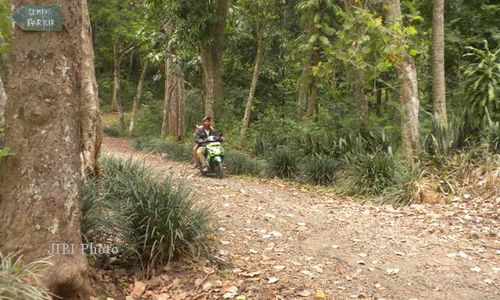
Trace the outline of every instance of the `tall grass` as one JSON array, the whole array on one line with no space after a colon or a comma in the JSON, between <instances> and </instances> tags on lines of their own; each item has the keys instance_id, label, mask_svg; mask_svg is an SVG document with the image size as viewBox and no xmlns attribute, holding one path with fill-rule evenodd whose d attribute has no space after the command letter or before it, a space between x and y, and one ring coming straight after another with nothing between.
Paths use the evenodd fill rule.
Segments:
<instances>
[{"instance_id":1,"label":"tall grass","mask_svg":"<svg viewBox=\"0 0 500 300\"><path fill-rule=\"evenodd\" d=\"M279 148L272 152L267 162L267 175L270 177L277 177L285 179L291 179L296 177L298 173L299 168L299 161L296 154L288 148L282 147L284 148Z\"/></svg>"},{"instance_id":2,"label":"tall grass","mask_svg":"<svg viewBox=\"0 0 500 300\"><path fill-rule=\"evenodd\" d=\"M342 166L342 164L340 160L330 156L323 154L319 155L315 155L305 160L301 165L301 176L304 181L311 184L320 185L329 185L333 184L336 180L339 172Z\"/></svg>"},{"instance_id":3,"label":"tall grass","mask_svg":"<svg viewBox=\"0 0 500 300\"><path fill-rule=\"evenodd\" d=\"M5 257L0 251L0 299L5 300L15 300L19 299L28 300L51 300L52 298L46 289L42 287L39 274L42 268L50 263L44 260L40 260L24 265L21 262L21 256L17 254L7 254Z\"/></svg>"},{"instance_id":4,"label":"tall grass","mask_svg":"<svg viewBox=\"0 0 500 300\"><path fill-rule=\"evenodd\" d=\"M116 234L111 239L116 242L134 264L140 265L145 276L149 276L154 269L167 263L173 259L185 255L191 255L195 256L208 254L209 244L207 236L213 232L211 225L212 211L209 204L200 202L186 185L173 183L170 178L158 180L154 177L150 169L142 163L110 157L102 157L101 162L103 176L97 183L96 189L89 187L90 195L90 200L114 204L103 213L109 218L116 218L121 222L111 222ZM84 219L91 219L84 215Z\"/></svg>"}]
</instances>

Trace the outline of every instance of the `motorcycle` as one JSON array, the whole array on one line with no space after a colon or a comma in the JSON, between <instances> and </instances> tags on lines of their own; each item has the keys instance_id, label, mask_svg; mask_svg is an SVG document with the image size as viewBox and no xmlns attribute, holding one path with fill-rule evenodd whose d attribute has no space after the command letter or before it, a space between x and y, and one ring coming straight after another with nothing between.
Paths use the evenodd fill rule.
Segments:
<instances>
[{"instance_id":1,"label":"motorcycle","mask_svg":"<svg viewBox=\"0 0 500 300\"><path fill-rule=\"evenodd\" d=\"M205 142L199 146L206 146L205 156L207 161L208 166L208 170L206 171L203 170L203 165L198 162L198 167L202 176L215 176L221 179L223 178L224 174L223 159L224 161L224 149L222 146L222 141L219 137L215 136L209 136Z\"/></svg>"}]
</instances>

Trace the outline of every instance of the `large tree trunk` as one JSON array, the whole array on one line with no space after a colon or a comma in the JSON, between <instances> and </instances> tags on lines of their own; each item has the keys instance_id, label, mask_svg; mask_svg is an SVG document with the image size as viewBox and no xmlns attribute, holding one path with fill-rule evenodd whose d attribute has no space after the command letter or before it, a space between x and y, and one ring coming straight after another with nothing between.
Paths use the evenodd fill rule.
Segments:
<instances>
[{"instance_id":1,"label":"large tree trunk","mask_svg":"<svg viewBox=\"0 0 500 300\"><path fill-rule=\"evenodd\" d=\"M95 74L94 57L90 19L88 14L87 5L87 0L82 0L82 46L81 44L82 53L81 57L82 61L82 67L81 71L82 81L82 155L82 172L88 175L99 176L98 157L102 139L102 125L99 107L98 88Z\"/></svg>"},{"instance_id":2,"label":"large tree trunk","mask_svg":"<svg viewBox=\"0 0 500 300\"><path fill-rule=\"evenodd\" d=\"M176 81L172 64L173 62L172 55L168 55L165 61L165 84L164 93L163 114L162 127L160 136L163 138L167 136L169 131L169 118L172 98L173 98L175 93L177 93L177 79Z\"/></svg>"},{"instance_id":3,"label":"large tree trunk","mask_svg":"<svg viewBox=\"0 0 500 300\"><path fill-rule=\"evenodd\" d=\"M0 78L0 123L3 124L5 123L5 118L4 116L5 108L7 97L6 93L4 89L3 83L1 77Z\"/></svg>"},{"instance_id":4,"label":"large tree trunk","mask_svg":"<svg viewBox=\"0 0 500 300\"><path fill-rule=\"evenodd\" d=\"M85 255L80 252L81 239L80 228L80 205L82 181L81 168L82 142L82 107L86 107L85 84L82 78L84 52L81 47L86 43L81 30L85 27L86 3L78 1L53 0L36 2L61 6L63 30L59 32L26 32L14 27L10 56L9 81L7 85L6 128L5 142L16 155L4 158L0 166L0 233L1 249L3 253L21 251L24 263L47 257L55 244L75 245L75 253L68 255L56 255L49 258L51 265L45 265L43 281L50 291L64 299L88 299L86 274L87 264ZM13 9L25 4L24 0L11 0Z\"/></svg>"},{"instance_id":5,"label":"large tree trunk","mask_svg":"<svg viewBox=\"0 0 500 300\"><path fill-rule=\"evenodd\" d=\"M257 49L257 52L255 62L249 94L247 100L243 119L242 120L242 125L240 133L240 142L243 142L246 136L246 132L249 126L252 107L254 97L259 75L260 71L261 64L264 56L264 42L262 34L262 29L258 21L256 23Z\"/></svg>"},{"instance_id":6,"label":"large tree trunk","mask_svg":"<svg viewBox=\"0 0 500 300\"><path fill-rule=\"evenodd\" d=\"M432 65L433 83L432 87L433 101L433 113L437 123L442 126L447 126L447 117L445 87L444 48L445 50L444 37L444 0L433 0L433 11L432 34Z\"/></svg>"},{"instance_id":7,"label":"large tree trunk","mask_svg":"<svg viewBox=\"0 0 500 300\"><path fill-rule=\"evenodd\" d=\"M398 77L401 82L401 86L399 94L402 112L401 118L402 122L402 135L403 149L406 159L414 163L420 152L419 129L419 106L418 81L415 67L411 56L407 53L403 53L396 63L396 69ZM386 0L388 11L388 22L393 24L396 23L402 24L400 5L400 0ZM395 40L395 44L401 44L401 41Z\"/></svg>"},{"instance_id":8,"label":"large tree trunk","mask_svg":"<svg viewBox=\"0 0 500 300\"><path fill-rule=\"evenodd\" d=\"M214 25L207 28L204 37L210 37L209 42L203 41L199 43L202 65L205 91L205 96L204 100L205 104L205 115L212 117L213 124L215 119L214 110L214 106L217 101L223 101L223 96L222 81L223 77L222 64L223 44L228 7L228 0L216 0L216 10L217 20Z\"/></svg>"},{"instance_id":9,"label":"large tree trunk","mask_svg":"<svg viewBox=\"0 0 500 300\"><path fill-rule=\"evenodd\" d=\"M136 94L133 101L133 107L132 112L129 129L129 136L131 137L135 128L135 124L137 117L139 109L140 100L142 96L143 87L148 66L148 61L149 60L145 59L143 65L142 71L138 82Z\"/></svg>"}]
</instances>

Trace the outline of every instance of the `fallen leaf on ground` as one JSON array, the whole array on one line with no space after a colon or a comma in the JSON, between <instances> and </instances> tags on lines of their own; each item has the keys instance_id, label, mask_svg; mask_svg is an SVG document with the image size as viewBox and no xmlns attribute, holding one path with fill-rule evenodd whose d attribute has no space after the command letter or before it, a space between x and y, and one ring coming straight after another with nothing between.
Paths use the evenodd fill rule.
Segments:
<instances>
[{"instance_id":1,"label":"fallen leaf on ground","mask_svg":"<svg viewBox=\"0 0 500 300\"><path fill-rule=\"evenodd\" d=\"M268 280L268 284L273 284L277 282L278 282L279 279L277 277L273 276L271 277L269 277Z\"/></svg>"},{"instance_id":2,"label":"fallen leaf on ground","mask_svg":"<svg viewBox=\"0 0 500 300\"><path fill-rule=\"evenodd\" d=\"M144 293L146 286L143 282L139 281L135 281L133 290L132 291L130 295L133 296L138 297L142 295Z\"/></svg>"},{"instance_id":3,"label":"fallen leaf on ground","mask_svg":"<svg viewBox=\"0 0 500 300\"><path fill-rule=\"evenodd\" d=\"M386 270L387 274L390 275L394 275L399 273L400 271L400 269L398 268L390 268Z\"/></svg>"}]
</instances>

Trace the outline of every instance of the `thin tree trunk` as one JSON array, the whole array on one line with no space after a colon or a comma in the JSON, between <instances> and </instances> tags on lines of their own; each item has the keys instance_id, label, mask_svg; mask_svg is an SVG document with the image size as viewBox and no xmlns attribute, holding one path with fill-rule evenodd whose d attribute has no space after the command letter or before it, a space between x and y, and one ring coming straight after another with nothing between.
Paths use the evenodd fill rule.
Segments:
<instances>
[{"instance_id":1,"label":"thin tree trunk","mask_svg":"<svg viewBox=\"0 0 500 300\"><path fill-rule=\"evenodd\" d=\"M140 102L142 95L143 87L148 66L148 60L144 59L143 67L141 73L137 87L136 95L135 96L133 102L133 106L130 124L129 129L129 136L130 138L133 134L134 129L135 131L135 124L137 117L139 109Z\"/></svg>"},{"instance_id":2,"label":"thin tree trunk","mask_svg":"<svg viewBox=\"0 0 500 300\"><path fill-rule=\"evenodd\" d=\"M256 23L257 47L257 51L250 89L246 104L244 116L242 121L242 125L240 133L240 142L243 142L246 136L246 132L249 126L252 107L254 97L259 75L260 71L261 64L264 56L264 43L262 35L262 29L258 21Z\"/></svg>"},{"instance_id":3,"label":"thin tree trunk","mask_svg":"<svg viewBox=\"0 0 500 300\"><path fill-rule=\"evenodd\" d=\"M360 69L361 68L354 67L354 71L353 69L355 79L354 86L354 93L357 100L358 125L358 131L362 136L366 136L368 132L368 98L364 91L365 81L365 75L364 70Z\"/></svg>"},{"instance_id":4,"label":"thin tree trunk","mask_svg":"<svg viewBox=\"0 0 500 300\"><path fill-rule=\"evenodd\" d=\"M72 18L63 18L64 30L56 33L36 33L22 31L17 25L13 30L10 57L9 81L7 85L6 127L5 142L16 155L4 158L0 166L0 242L3 253L20 251L24 263L46 258L55 245L75 245L75 252L69 255L54 255L48 259L51 265L42 265L43 284L53 293L63 299L89 299L86 256L79 249L82 242L80 230L80 206L82 182L81 167L82 143L82 107L88 107L84 102L89 100L83 90L89 87L81 71L88 67L82 59L82 48L87 42L82 32L86 22L85 18L86 2L51 0L36 3L58 5L63 15ZM26 3L22 0L12 0L11 5L15 10ZM40 37L33 43L34 36Z\"/></svg>"},{"instance_id":5,"label":"thin tree trunk","mask_svg":"<svg viewBox=\"0 0 500 300\"><path fill-rule=\"evenodd\" d=\"M82 172L88 175L99 176L98 157L102 139L102 123L99 108L98 90L95 73L94 58L94 54L92 42L92 35L90 21L87 8L87 0L83 0L81 9L83 14L82 25L82 37L81 52L82 66L81 70L82 80L82 156Z\"/></svg>"},{"instance_id":6,"label":"thin tree trunk","mask_svg":"<svg viewBox=\"0 0 500 300\"><path fill-rule=\"evenodd\" d=\"M311 70L311 62L313 54L313 50L311 49L308 54L303 66L301 76L299 82L299 88L297 104L297 109L298 117L301 118L305 115L307 108L308 96L310 88L311 79L312 75Z\"/></svg>"},{"instance_id":7,"label":"thin tree trunk","mask_svg":"<svg viewBox=\"0 0 500 300\"><path fill-rule=\"evenodd\" d=\"M7 98L6 92L5 92L2 80L0 77L0 123L3 124L5 123L5 117L4 115Z\"/></svg>"},{"instance_id":8,"label":"thin tree trunk","mask_svg":"<svg viewBox=\"0 0 500 300\"><path fill-rule=\"evenodd\" d=\"M403 149L406 159L414 163L420 152L419 129L419 107L418 82L416 71L412 58L408 53L404 53L398 60L396 66L398 77L401 82L401 86L399 94L402 112L401 116L402 126L402 135ZM400 5L400 0L386 0L388 11L388 20L390 24L398 23L402 25ZM395 44L401 44L401 41L396 39Z\"/></svg>"},{"instance_id":9,"label":"thin tree trunk","mask_svg":"<svg viewBox=\"0 0 500 300\"><path fill-rule=\"evenodd\" d=\"M111 105L113 109L116 109L119 115L119 120L121 128L125 128L124 114L123 107L120 97L120 91L121 87L120 82L120 75L121 64L125 56L135 49L136 45L130 45L124 49L119 49L120 42L116 39L114 42L114 55L113 53L114 59L113 78L112 99L112 103Z\"/></svg>"},{"instance_id":10,"label":"thin tree trunk","mask_svg":"<svg viewBox=\"0 0 500 300\"><path fill-rule=\"evenodd\" d=\"M381 86L377 86L376 95L376 113L378 117L382 116L382 88Z\"/></svg>"},{"instance_id":11,"label":"thin tree trunk","mask_svg":"<svg viewBox=\"0 0 500 300\"><path fill-rule=\"evenodd\" d=\"M433 11L432 34L432 65L433 83L432 87L433 101L433 113L437 123L442 126L447 126L447 117L445 87L444 48L445 50L444 37L444 0L433 0Z\"/></svg>"},{"instance_id":12,"label":"thin tree trunk","mask_svg":"<svg viewBox=\"0 0 500 300\"><path fill-rule=\"evenodd\" d=\"M207 43L203 41L199 43L202 65L205 90L205 116L211 116L213 124L215 119L214 110L214 105L219 101L223 101L223 96L222 81L223 77L222 64L222 48L224 37L226 21L228 10L228 0L216 0L217 21L215 23L212 27L207 28L206 36L214 37Z\"/></svg>"},{"instance_id":13,"label":"thin tree trunk","mask_svg":"<svg viewBox=\"0 0 500 300\"><path fill-rule=\"evenodd\" d=\"M177 102L178 100L177 109L178 107L177 118L177 140L182 141L184 141L185 133L184 116L185 118L185 88L184 71L183 73L182 70L179 72L178 79L178 97Z\"/></svg>"}]
</instances>

